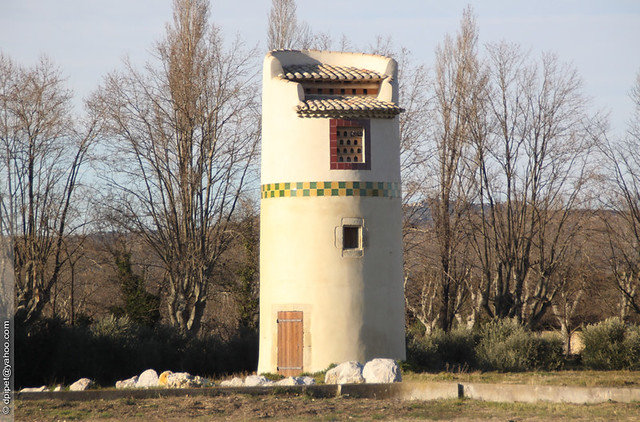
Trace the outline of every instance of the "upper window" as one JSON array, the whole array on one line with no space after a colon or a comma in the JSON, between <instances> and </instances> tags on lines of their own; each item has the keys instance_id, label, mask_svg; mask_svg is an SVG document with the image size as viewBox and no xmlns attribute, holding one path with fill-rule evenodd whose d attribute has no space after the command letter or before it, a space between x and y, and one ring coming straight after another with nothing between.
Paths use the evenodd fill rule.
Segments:
<instances>
[{"instance_id":1,"label":"upper window","mask_svg":"<svg viewBox=\"0 0 640 422\"><path fill-rule=\"evenodd\" d=\"M362 150L364 129L358 126L353 127L337 126L338 141L337 156L339 162L346 162L361 163L365 162L364 155Z\"/></svg>"},{"instance_id":2,"label":"upper window","mask_svg":"<svg viewBox=\"0 0 640 422\"><path fill-rule=\"evenodd\" d=\"M370 151L370 125L369 120L353 120L330 119L330 169L359 170L368 170L371 168L370 163L371 156Z\"/></svg>"}]
</instances>

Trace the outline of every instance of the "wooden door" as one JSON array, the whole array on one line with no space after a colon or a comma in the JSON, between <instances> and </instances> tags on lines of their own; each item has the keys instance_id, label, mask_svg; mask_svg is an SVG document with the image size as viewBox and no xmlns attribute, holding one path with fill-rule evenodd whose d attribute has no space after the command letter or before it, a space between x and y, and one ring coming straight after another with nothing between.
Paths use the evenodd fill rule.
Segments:
<instances>
[{"instance_id":1,"label":"wooden door","mask_svg":"<svg viewBox=\"0 0 640 422\"><path fill-rule=\"evenodd\" d=\"M303 312L299 311L278 311L277 330L278 340L277 359L278 373L284 376L295 376L301 374L303 369Z\"/></svg>"}]
</instances>

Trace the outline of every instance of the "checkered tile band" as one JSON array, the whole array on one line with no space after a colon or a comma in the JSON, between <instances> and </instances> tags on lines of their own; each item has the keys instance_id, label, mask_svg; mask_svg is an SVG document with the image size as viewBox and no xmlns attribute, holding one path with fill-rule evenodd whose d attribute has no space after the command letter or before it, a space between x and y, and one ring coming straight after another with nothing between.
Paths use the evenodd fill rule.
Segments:
<instances>
[{"instance_id":1,"label":"checkered tile band","mask_svg":"<svg viewBox=\"0 0 640 422\"><path fill-rule=\"evenodd\" d=\"M376 197L399 198L401 194L400 182L362 182L334 181L332 182L289 182L265 184L261 185L261 198L302 197L336 196L343 197L355 196L368 197Z\"/></svg>"}]
</instances>

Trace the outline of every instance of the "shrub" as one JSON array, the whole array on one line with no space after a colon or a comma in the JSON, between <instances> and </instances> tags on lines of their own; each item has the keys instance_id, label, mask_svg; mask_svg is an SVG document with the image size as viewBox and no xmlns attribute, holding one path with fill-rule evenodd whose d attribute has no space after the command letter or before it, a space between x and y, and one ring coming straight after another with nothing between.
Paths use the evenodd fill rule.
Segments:
<instances>
[{"instance_id":1,"label":"shrub","mask_svg":"<svg viewBox=\"0 0 640 422\"><path fill-rule=\"evenodd\" d=\"M133 336L133 330L134 326L131 320L126 316L119 317L112 315L108 315L90 326L91 332L96 336L119 338L125 338Z\"/></svg>"},{"instance_id":2,"label":"shrub","mask_svg":"<svg viewBox=\"0 0 640 422\"><path fill-rule=\"evenodd\" d=\"M561 339L557 337L549 337L536 334L524 328L514 318L490 321L481 328L480 340L476 348L476 352L479 368L485 370L512 371L521 371L541 369L552 370L558 369L563 364L563 344Z\"/></svg>"},{"instance_id":3,"label":"shrub","mask_svg":"<svg viewBox=\"0 0 640 422\"><path fill-rule=\"evenodd\" d=\"M403 370L409 369L417 372L424 371L439 371L443 365L443 363L440 357L437 353L437 348L433 340L430 335L421 336L413 334L408 334L407 339L406 365L403 365Z\"/></svg>"},{"instance_id":4,"label":"shrub","mask_svg":"<svg viewBox=\"0 0 640 422\"><path fill-rule=\"evenodd\" d=\"M477 342L477 335L474 331L464 328L457 328L447 333L441 330L436 330L428 335L420 335L412 331L407 340L407 366L414 370L425 370L438 371L448 369L455 369L459 370L468 368L474 366L476 361L475 352L475 346Z\"/></svg>"},{"instance_id":5,"label":"shrub","mask_svg":"<svg viewBox=\"0 0 640 422\"><path fill-rule=\"evenodd\" d=\"M594 369L640 369L640 327L626 324L618 318L610 318L599 323L587 326L582 333L582 340L584 345L584 349L581 353L583 363L587 366Z\"/></svg>"},{"instance_id":6,"label":"shrub","mask_svg":"<svg viewBox=\"0 0 640 422\"><path fill-rule=\"evenodd\" d=\"M115 254L115 261L117 268L117 279L120 286L121 294L124 306L112 306L110 310L112 314L118 317L125 316L138 325L151 326L155 325L160 319L160 315L159 311L160 301L159 297L148 292L145 286L144 277L133 272L130 252L120 252Z\"/></svg>"},{"instance_id":7,"label":"shrub","mask_svg":"<svg viewBox=\"0 0 640 422\"><path fill-rule=\"evenodd\" d=\"M636 370L640 370L640 326L629 326L625 338L625 346L628 351L628 363L629 361L628 369Z\"/></svg>"},{"instance_id":8,"label":"shrub","mask_svg":"<svg viewBox=\"0 0 640 422\"><path fill-rule=\"evenodd\" d=\"M491 321L485 324L478 330L457 328L448 333L438 330L428 335L422 336L411 330L407 340L407 357L406 368L417 371L465 370L470 369L509 371L522 371L538 369L555 370L562 366L564 361L562 339L556 335L551 336L537 334L526 329L513 319Z\"/></svg>"}]
</instances>

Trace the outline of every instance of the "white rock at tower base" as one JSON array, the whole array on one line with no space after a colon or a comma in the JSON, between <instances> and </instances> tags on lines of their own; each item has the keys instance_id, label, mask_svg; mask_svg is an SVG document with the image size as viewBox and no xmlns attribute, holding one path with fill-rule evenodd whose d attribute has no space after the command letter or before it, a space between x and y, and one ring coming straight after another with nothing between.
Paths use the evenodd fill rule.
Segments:
<instances>
[{"instance_id":1,"label":"white rock at tower base","mask_svg":"<svg viewBox=\"0 0 640 422\"><path fill-rule=\"evenodd\" d=\"M377 358L370 361L365 364L362 374L366 383L386 383L401 382L402 380L401 371L398 365L394 360L390 359Z\"/></svg>"},{"instance_id":2,"label":"white rock at tower base","mask_svg":"<svg viewBox=\"0 0 640 422\"><path fill-rule=\"evenodd\" d=\"M220 383L220 386L225 387L240 387L244 385L244 380L243 382L242 378L236 377L232 378L234 379L229 380L225 380Z\"/></svg>"},{"instance_id":3,"label":"white rock at tower base","mask_svg":"<svg viewBox=\"0 0 640 422\"><path fill-rule=\"evenodd\" d=\"M122 380L116 382L115 387L116 389L135 388L139 377L137 375L128 379Z\"/></svg>"},{"instance_id":4,"label":"white rock at tower base","mask_svg":"<svg viewBox=\"0 0 640 422\"><path fill-rule=\"evenodd\" d=\"M273 381L268 380L267 378L261 375L251 375L246 377L244 381L244 386L265 386L272 385Z\"/></svg>"},{"instance_id":5,"label":"white rock at tower base","mask_svg":"<svg viewBox=\"0 0 640 422\"><path fill-rule=\"evenodd\" d=\"M144 388L157 387L159 384L159 379L158 375L156 371L152 369L148 369L141 373L135 386L138 388Z\"/></svg>"},{"instance_id":6,"label":"white rock at tower base","mask_svg":"<svg viewBox=\"0 0 640 422\"><path fill-rule=\"evenodd\" d=\"M358 361L347 361L327 371L325 378L325 384L337 384L360 383L364 383L365 379L362 375L363 367Z\"/></svg>"}]
</instances>

